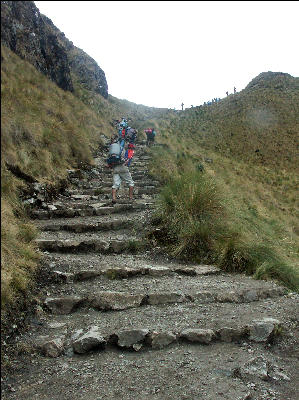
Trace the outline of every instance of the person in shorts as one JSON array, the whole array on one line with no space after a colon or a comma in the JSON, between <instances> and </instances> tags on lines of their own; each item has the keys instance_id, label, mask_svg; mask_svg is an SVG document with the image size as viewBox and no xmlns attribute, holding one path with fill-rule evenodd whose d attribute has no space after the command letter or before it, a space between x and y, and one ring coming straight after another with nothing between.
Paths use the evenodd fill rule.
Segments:
<instances>
[{"instance_id":1,"label":"person in shorts","mask_svg":"<svg viewBox=\"0 0 299 400\"><path fill-rule=\"evenodd\" d=\"M130 164L131 164L134 153L134 144L129 143L126 151L124 157L120 156L120 161L116 164L112 164L112 165L108 163L108 167L112 168L113 174L112 197L112 204L116 204L116 194L123 180L129 188L129 201L133 201L134 182L130 173L129 168ZM118 137L113 137L111 141L110 149L113 144L118 143ZM117 155L112 153L110 157ZM121 154L122 150L119 145ZM117 146L114 147L117 148Z\"/></svg>"}]
</instances>

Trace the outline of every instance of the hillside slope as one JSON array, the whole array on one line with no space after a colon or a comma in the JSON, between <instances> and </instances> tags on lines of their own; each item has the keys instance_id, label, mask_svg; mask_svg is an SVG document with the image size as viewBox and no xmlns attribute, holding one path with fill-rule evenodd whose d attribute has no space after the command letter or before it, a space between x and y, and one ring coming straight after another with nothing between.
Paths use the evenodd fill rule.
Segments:
<instances>
[{"instance_id":1,"label":"hillside slope","mask_svg":"<svg viewBox=\"0 0 299 400\"><path fill-rule=\"evenodd\" d=\"M75 168L83 164L93 163L93 153L102 143L103 134L110 135L113 129L109 122L110 111L107 100L98 94L94 96L100 98L102 112L106 113L104 118L91 109L71 93L61 89L27 61L23 60L5 46L1 46L1 162L1 273L1 297L2 305L16 303L21 297L26 298L28 289L31 285L31 277L38 262L38 255L33 244L35 231L26 216L25 207L19 198L23 192L28 190L28 184L38 183L42 187L59 187L67 176L67 169Z\"/></svg>"},{"instance_id":2,"label":"hillside slope","mask_svg":"<svg viewBox=\"0 0 299 400\"><path fill-rule=\"evenodd\" d=\"M167 139L179 136L183 139L190 138L199 146L204 149L215 151L221 155L256 164L272 166L294 170L298 164L298 155L297 151L299 128L299 79L283 73L266 72L261 74L250 82L244 90L220 100L219 102L188 109L183 112L172 113L168 118L163 118L161 122L161 133L166 135Z\"/></svg>"}]
</instances>

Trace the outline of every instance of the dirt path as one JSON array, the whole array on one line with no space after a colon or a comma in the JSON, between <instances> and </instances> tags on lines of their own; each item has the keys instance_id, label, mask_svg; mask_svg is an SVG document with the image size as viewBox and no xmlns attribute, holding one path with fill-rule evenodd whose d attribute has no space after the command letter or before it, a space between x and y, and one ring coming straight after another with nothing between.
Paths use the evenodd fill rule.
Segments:
<instances>
[{"instance_id":1,"label":"dirt path","mask_svg":"<svg viewBox=\"0 0 299 400\"><path fill-rule=\"evenodd\" d=\"M43 266L49 277L49 283L40 294L41 302L26 334L17 338L19 356L11 362L12 373L2 379L2 400L50 400L155 399L216 400L220 399L239 400L295 400L299 398L298 327L298 296L271 282L257 281L243 275L223 273L213 266L181 264L155 249L149 248L142 238L148 227L148 219L154 207L154 198L159 189L158 184L148 175L147 168L149 157L143 146L139 146L131 171L136 184L135 202L131 204L126 200L127 190L120 190L118 204L114 206L108 204L107 196L110 192L111 176L99 165L100 176L95 179L74 176L72 189L67 196L52 204L48 210L39 210L31 214L40 230L38 242L43 255Z\"/></svg>"}]
</instances>

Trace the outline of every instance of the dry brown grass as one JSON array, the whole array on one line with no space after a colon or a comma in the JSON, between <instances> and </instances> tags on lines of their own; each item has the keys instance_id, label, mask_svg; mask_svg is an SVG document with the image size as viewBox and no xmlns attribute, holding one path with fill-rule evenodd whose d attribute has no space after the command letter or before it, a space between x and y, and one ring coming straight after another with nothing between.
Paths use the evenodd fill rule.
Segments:
<instances>
[{"instance_id":1,"label":"dry brown grass","mask_svg":"<svg viewBox=\"0 0 299 400\"><path fill-rule=\"evenodd\" d=\"M40 181L54 184L61 178L66 176L66 169L75 167L82 162L93 163L92 153L102 142L101 135L105 133L108 137L112 128L109 122L109 103L103 99L102 108L106 108L106 115L105 119L72 94L62 90L35 69L31 64L22 60L3 45L1 49L2 62L1 67L2 72L1 79L1 193L2 198L1 217L1 269L2 305L6 306L17 300L18 296L26 291L31 281L31 276L37 265L39 257L34 244L35 231L32 224L28 220L19 198L18 193L24 182L17 179L6 169L5 162L19 166L22 171Z\"/></svg>"}]
</instances>

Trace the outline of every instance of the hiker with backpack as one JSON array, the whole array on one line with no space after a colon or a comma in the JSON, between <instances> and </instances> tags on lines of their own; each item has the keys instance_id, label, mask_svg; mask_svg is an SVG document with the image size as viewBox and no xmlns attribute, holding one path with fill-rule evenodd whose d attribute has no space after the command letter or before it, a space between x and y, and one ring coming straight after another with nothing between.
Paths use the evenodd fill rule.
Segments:
<instances>
[{"instance_id":1,"label":"hiker with backpack","mask_svg":"<svg viewBox=\"0 0 299 400\"><path fill-rule=\"evenodd\" d=\"M129 187L129 200L132 201L133 197L134 183L130 173L129 168L133 158L135 145L133 143L129 143L125 152L124 156L122 155L124 148L120 146L118 135L112 137L109 149L109 156L107 159L107 166L112 169L113 173L112 198L112 204L116 204L116 194L123 179Z\"/></svg>"},{"instance_id":2,"label":"hiker with backpack","mask_svg":"<svg viewBox=\"0 0 299 400\"><path fill-rule=\"evenodd\" d=\"M137 137L137 135L138 131L135 129L131 127L128 127L127 132L125 138L125 140L129 143L134 144Z\"/></svg>"},{"instance_id":3,"label":"hiker with backpack","mask_svg":"<svg viewBox=\"0 0 299 400\"><path fill-rule=\"evenodd\" d=\"M128 126L128 122L126 118L122 117L122 119L120 123L120 127L122 127L127 128Z\"/></svg>"},{"instance_id":4,"label":"hiker with backpack","mask_svg":"<svg viewBox=\"0 0 299 400\"><path fill-rule=\"evenodd\" d=\"M134 144L137 137L137 130L133 128L128 126L127 128L122 127L118 130L119 142L121 146L122 149L122 151L124 147L126 142L133 144Z\"/></svg>"}]
</instances>

